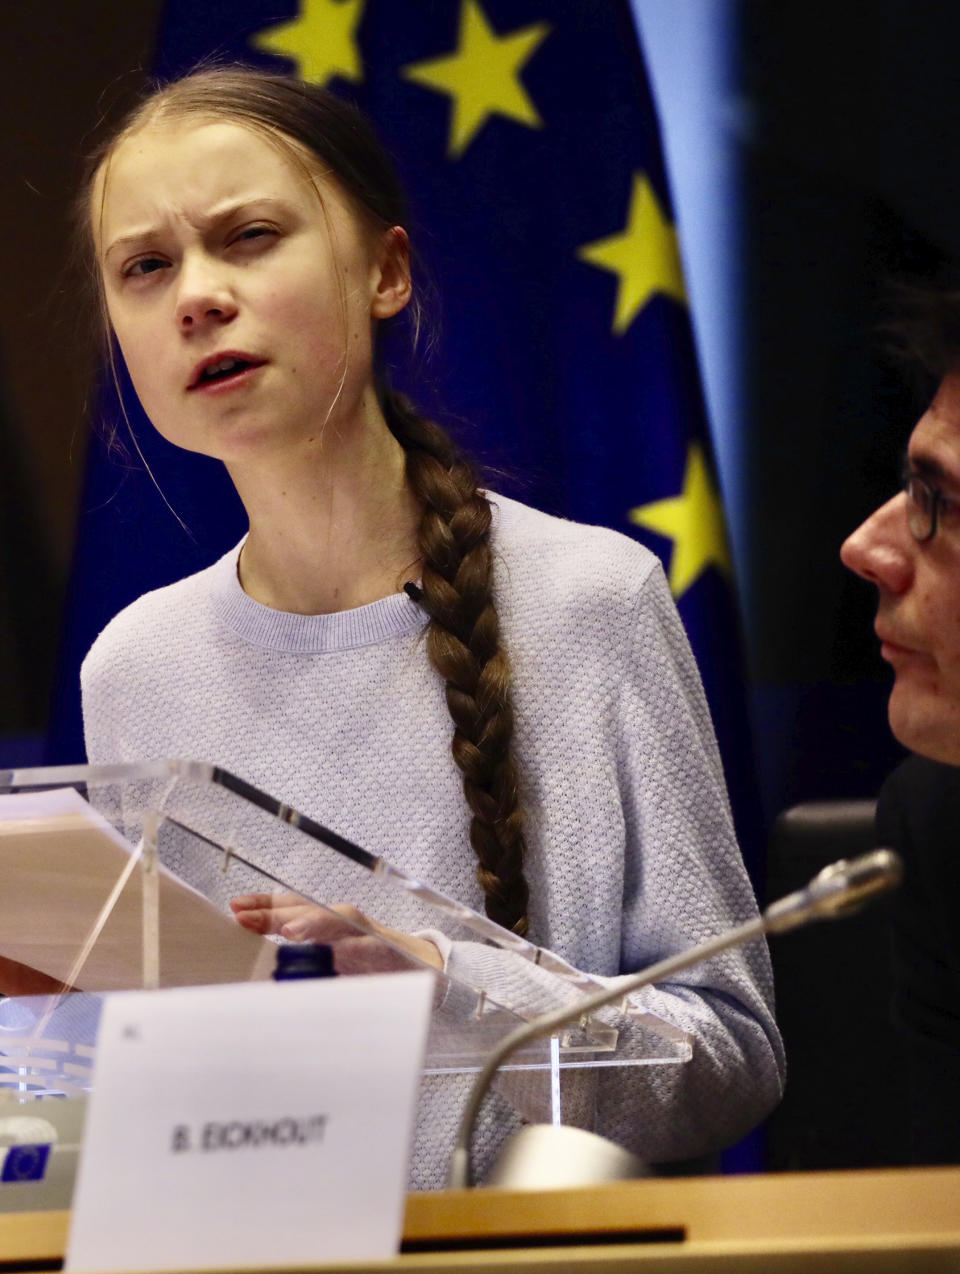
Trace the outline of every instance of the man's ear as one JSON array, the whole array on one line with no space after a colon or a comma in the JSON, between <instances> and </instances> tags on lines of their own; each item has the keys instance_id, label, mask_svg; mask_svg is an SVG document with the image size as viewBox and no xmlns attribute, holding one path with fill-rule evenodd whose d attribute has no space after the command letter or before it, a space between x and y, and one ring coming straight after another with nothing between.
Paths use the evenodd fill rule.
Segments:
<instances>
[{"instance_id":1,"label":"man's ear","mask_svg":"<svg viewBox=\"0 0 960 1274\"><path fill-rule=\"evenodd\" d=\"M380 236L375 257L373 278L374 290L371 303L371 316L377 320L392 317L406 306L412 294L412 284L410 267L409 239L406 231L400 226L394 226Z\"/></svg>"}]
</instances>

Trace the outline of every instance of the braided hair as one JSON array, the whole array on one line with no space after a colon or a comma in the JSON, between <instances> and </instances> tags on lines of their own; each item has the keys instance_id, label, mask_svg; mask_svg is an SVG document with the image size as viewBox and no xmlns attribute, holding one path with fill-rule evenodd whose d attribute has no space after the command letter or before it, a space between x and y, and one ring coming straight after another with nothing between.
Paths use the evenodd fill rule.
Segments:
<instances>
[{"instance_id":1,"label":"braided hair","mask_svg":"<svg viewBox=\"0 0 960 1274\"><path fill-rule=\"evenodd\" d=\"M509 659L501 638L494 591L490 501L479 487L476 470L443 428L420 414L410 400L390 387L379 358L378 397L388 427L405 452L407 481L423 512L417 533L422 565L422 590L417 597L428 615L427 649L430 662L444 682L447 706L453 722L452 755L463 776L463 791L470 814L469 834L488 917L519 934L527 933L528 887L523 873L524 837L516 769L511 748L513 729ZM318 170L336 177L360 216L380 231L408 222L406 200L397 174L366 119L352 106L321 87L291 78L235 68L201 70L160 88L139 104L91 159L84 203L89 211L94 179L121 140L152 123L185 117L236 122L260 131L311 179ZM416 292L404 313L416 339L423 315ZM382 349L384 325L398 320L382 320L376 344Z\"/></svg>"},{"instance_id":2,"label":"braided hair","mask_svg":"<svg viewBox=\"0 0 960 1274\"><path fill-rule=\"evenodd\" d=\"M528 889L523 872L524 838L516 771L510 748L513 730L509 659L500 637L499 620L494 600L490 502L478 487L475 470L440 426L420 416L405 397L388 389L382 399L389 428L405 450L408 481L423 510L417 536L422 562L423 603L430 617L427 648L432 665L445 680L447 706L455 726L452 744L453 756L463 775L463 791L471 813L470 840L478 861L477 875L485 895L487 915L502 925L522 934L527 930Z\"/></svg>"}]
</instances>

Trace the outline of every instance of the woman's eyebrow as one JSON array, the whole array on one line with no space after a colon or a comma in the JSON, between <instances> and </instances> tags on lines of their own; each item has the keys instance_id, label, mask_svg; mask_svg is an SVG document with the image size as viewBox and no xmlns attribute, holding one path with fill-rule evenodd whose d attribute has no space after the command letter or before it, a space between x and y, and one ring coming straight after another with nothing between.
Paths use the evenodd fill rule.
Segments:
<instances>
[{"instance_id":1,"label":"woman's eyebrow","mask_svg":"<svg viewBox=\"0 0 960 1274\"><path fill-rule=\"evenodd\" d=\"M226 201L222 204L216 205L207 212L196 217L194 223L201 230L209 228L221 222L232 219L239 213L261 208L266 208L279 211L292 211L293 207L288 200L276 196L264 195L252 195Z\"/></svg>"},{"instance_id":2,"label":"woman's eyebrow","mask_svg":"<svg viewBox=\"0 0 960 1274\"><path fill-rule=\"evenodd\" d=\"M154 236L155 232L150 230L134 231L114 238L103 252L103 259L107 260L113 252L121 248L131 248L146 243Z\"/></svg>"},{"instance_id":3,"label":"woman's eyebrow","mask_svg":"<svg viewBox=\"0 0 960 1274\"><path fill-rule=\"evenodd\" d=\"M286 200L273 196L264 195L232 199L200 215L188 219L193 226L201 232L207 231L218 224L233 219L238 213L261 208L287 212L292 211L292 205ZM134 248L146 244L163 232L159 224L128 232L113 239L103 253L104 261L118 248Z\"/></svg>"}]
</instances>

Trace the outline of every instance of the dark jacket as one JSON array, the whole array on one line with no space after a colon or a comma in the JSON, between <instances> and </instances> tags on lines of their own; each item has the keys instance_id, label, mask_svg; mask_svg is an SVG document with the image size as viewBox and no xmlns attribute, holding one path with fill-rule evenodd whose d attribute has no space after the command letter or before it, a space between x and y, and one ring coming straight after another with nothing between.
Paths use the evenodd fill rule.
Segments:
<instances>
[{"instance_id":1,"label":"dark jacket","mask_svg":"<svg viewBox=\"0 0 960 1274\"><path fill-rule=\"evenodd\" d=\"M897 850L904 858L906 874L894 904L893 948L894 992L893 1014L906 1040L912 1159L918 1163L960 1163L960 769L913 756L893 773L881 790L877 813L877 844Z\"/></svg>"}]
</instances>

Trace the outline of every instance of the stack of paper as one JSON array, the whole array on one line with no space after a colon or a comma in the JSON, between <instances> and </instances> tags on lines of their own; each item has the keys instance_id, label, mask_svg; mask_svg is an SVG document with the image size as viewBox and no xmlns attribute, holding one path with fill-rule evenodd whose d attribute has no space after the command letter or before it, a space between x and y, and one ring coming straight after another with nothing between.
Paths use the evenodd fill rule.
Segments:
<instances>
[{"instance_id":1,"label":"stack of paper","mask_svg":"<svg viewBox=\"0 0 960 1274\"><path fill-rule=\"evenodd\" d=\"M63 981L69 981L77 959L135 849L73 788L28 793L0 795L0 955ZM272 943L241 928L232 917L220 911L206 898L161 866L159 874L159 985L180 986L243 981L269 977L276 951ZM143 985L143 876L137 863L79 971L74 974L73 985L87 991L130 989Z\"/></svg>"}]
</instances>

